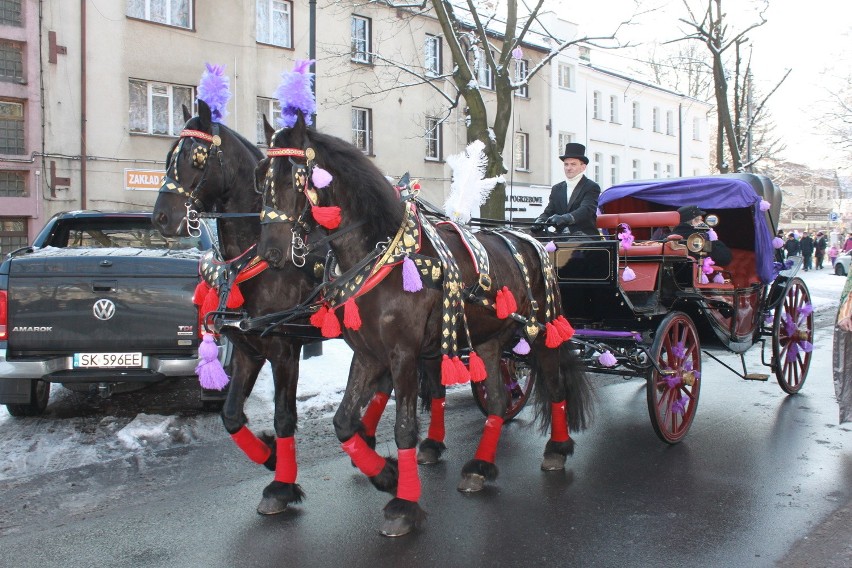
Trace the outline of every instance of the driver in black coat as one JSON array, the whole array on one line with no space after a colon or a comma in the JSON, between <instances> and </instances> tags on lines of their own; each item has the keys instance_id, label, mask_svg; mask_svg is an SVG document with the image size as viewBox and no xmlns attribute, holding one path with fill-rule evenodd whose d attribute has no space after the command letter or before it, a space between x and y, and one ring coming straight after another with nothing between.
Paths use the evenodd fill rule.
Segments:
<instances>
[{"instance_id":1,"label":"driver in black coat","mask_svg":"<svg viewBox=\"0 0 852 568\"><path fill-rule=\"evenodd\" d=\"M558 158L562 161L566 179L552 186L548 203L542 215L537 218L531 228L534 231L544 231L545 224L554 226L560 232L566 229L575 234L599 235L596 224L598 201L601 190L599 185L584 175L589 160L585 155L585 146L578 143L567 143L564 154Z\"/></svg>"},{"instance_id":2,"label":"driver in black coat","mask_svg":"<svg viewBox=\"0 0 852 568\"><path fill-rule=\"evenodd\" d=\"M698 233L708 240L711 247L711 249L708 255L716 265L724 266L730 263L732 259L732 254L729 248L719 240L710 241L708 235L710 228L704 222L704 216L707 213L694 205L690 205L677 209L680 216L680 222L671 233L677 234L687 240L693 233Z\"/></svg>"}]
</instances>

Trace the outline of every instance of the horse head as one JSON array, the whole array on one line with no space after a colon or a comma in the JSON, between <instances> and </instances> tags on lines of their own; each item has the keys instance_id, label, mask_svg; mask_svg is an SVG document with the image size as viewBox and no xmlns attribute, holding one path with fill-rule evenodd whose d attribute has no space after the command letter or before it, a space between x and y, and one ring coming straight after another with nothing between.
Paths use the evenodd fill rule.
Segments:
<instances>
[{"instance_id":1,"label":"horse head","mask_svg":"<svg viewBox=\"0 0 852 568\"><path fill-rule=\"evenodd\" d=\"M172 145L166 157L166 174L154 207L152 224L165 235L170 236L191 234L198 230L199 213L223 209L226 202L233 201L231 209L239 211L259 211L259 198L254 192L237 192L233 186L237 180L253 179L250 171L262 156L256 148L244 138L221 123L213 121L210 107L202 100L198 100L198 114L192 117L184 106L184 116L186 123L177 140Z\"/></svg>"}]
</instances>

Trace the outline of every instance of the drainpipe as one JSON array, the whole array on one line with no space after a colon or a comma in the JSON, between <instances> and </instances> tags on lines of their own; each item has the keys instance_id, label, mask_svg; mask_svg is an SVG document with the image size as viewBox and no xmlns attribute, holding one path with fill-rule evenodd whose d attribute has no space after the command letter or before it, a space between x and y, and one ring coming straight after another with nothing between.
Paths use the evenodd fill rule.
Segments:
<instances>
[{"instance_id":1,"label":"drainpipe","mask_svg":"<svg viewBox=\"0 0 852 568\"><path fill-rule=\"evenodd\" d=\"M87 0L81 0L80 6L81 10L81 88L80 94L81 104L80 130L81 134L81 187L80 191L81 209L87 209L87 199L86 184L87 174L86 170L87 166L87 136L86 132L87 118L87 96L86 87L87 81L86 56L86 4Z\"/></svg>"}]
</instances>

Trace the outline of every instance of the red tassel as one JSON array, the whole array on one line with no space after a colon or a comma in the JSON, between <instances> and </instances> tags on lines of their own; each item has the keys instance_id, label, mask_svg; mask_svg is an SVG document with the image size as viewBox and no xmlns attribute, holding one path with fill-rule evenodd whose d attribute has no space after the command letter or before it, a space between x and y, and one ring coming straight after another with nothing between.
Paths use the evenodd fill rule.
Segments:
<instances>
[{"instance_id":1,"label":"red tassel","mask_svg":"<svg viewBox=\"0 0 852 568\"><path fill-rule=\"evenodd\" d=\"M454 356L452 360L455 367L457 383L462 384L470 382L471 377L469 372L467 368L458 356Z\"/></svg>"},{"instance_id":2,"label":"red tassel","mask_svg":"<svg viewBox=\"0 0 852 568\"><path fill-rule=\"evenodd\" d=\"M340 324L337 317L331 309L324 319L321 331L323 337L330 338L335 338L341 335L341 331Z\"/></svg>"},{"instance_id":3,"label":"red tassel","mask_svg":"<svg viewBox=\"0 0 852 568\"><path fill-rule=\"evenodd\" d=\"M362 323L358 307L353 297L344 304L344 323L345 327L356 331L360 329Z\"/></svg>"},{"instance_id":4,"label":"red tassel","mask_svg":"<svg viewBox=\"0 0 852 568\"><path fill-rule=\"evenodd\" d=\"M554 320L554 324L557 326L564 341L568 341L574 336L575 330L564 316L562 314Z\"/></svg>"},{"instance_id":5,"label":"red tassel","mask_svg":"<svg viewBox=\"0 0 852 568\"><path fill-rule=\"evenodd\" d=\"M321 305L321 307L311 316L309 321L314 327L321 328L323 327L324 320L325 320L328 313L328 309L325 305Z\"/></svg>"},{"instance_id":6,"label":"red tassel","mask_svg":"<svg viewBox=\"0 0 852 568\"><path fill-rule=\"evenodd\" d=\"M511 312L508 311L508 307L504 296L503 289L497 291L494 307L495 305L496 316L500 319L506 319Z\"/></svg>"},{"instance_id":7,"label":"red tassel","mask_svg":"<svg viewBox=\"0 0 852 568\"><path fill-rule=\"evenodd\" d=\"M232 287L229 294L228 298L226 302L226 307L230 309L234 309L239 307L244 304L244 298L238 286L235 282Z\"/></svg>"},{"instance_id":8,"label":"red tassel","mask_svg":"<svg viewBox=\"0 0 852 568\"><path fill-rule=\"evenodd\" d=\"M202 304L200 311L205 315L210 312L218 309L219 303L219 297L217 288L210 288Z\"/></svg>"},{"instance_id":9,"label":"red tassel","mask_svg":"<svg viewBox=\"0 0 852 568\"><path fill-rule=\"evenodd\" d=\"M455 378L456 368L451 359L446 354L442 356L441 369L441 381L442 385L447 386L452 385L457 383L456 376Z\"/></svg>"},{"instance_id":10,"label":"red tassel","mask_svg":"<svg viewBox=\"0 0 852 568\"><path fill-rule=\"evenodd\" d=\"M555 348L559 346L563 341L561 334L559 333L559 329L552 323L550 322L546 324L545 346L548 348Z\"/></svg>"},{"instance_id":11,"label":"red tassel","mask_svg":"<svg viewBox=\"0 0 852 568\"><path fill-rule=\"evenodd\" d=\"M341 224L341 211L340 207L332 206L327 207L313 206L311 208L311 213L318 224L328 229L335 229Z\"/></svg>"},{"instance_id":12,"label":"red tassel","mask_svg":"<svg viewBox=\"0 0 852 568\"><path fill-rule=\"evenodd\" d=\"M204 302L208 293L210 290L210 286L204 280L200 280L195 289L193 294L192 299L193 304L197 306L201 306Z\"/></svg>"},{"instance_id":13,"label":"red tassel","mask_svg":"<svg viewBox=\"0 0 852 568\"><path fill-rule=\"evenodd\" d=\"M487 376L487 372L483 360L473 351L471 351L469 357L470 378L472 382L482 382Z\"/></svg>"},{"instance_id":14,"label":"red tassel","mask_svg":"<svg viewBox=\"0 0 852 568\"><path fill-rule=\"evenodd\" d=\"M518 307L515 299L511 291L508 287L504 286L502 289L503 293L503 297L506 304L506 308L509 314L517 312Z\"/></svg>"}]
</instances>

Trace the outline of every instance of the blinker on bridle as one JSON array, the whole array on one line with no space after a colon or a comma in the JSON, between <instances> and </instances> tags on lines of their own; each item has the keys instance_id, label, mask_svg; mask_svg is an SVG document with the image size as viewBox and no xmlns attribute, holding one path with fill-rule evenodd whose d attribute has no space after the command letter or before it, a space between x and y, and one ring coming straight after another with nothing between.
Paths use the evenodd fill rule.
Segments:
<instances>
[{"instance_id":1,"label":"blinker on bridle","mask_svg":"<svg viewBox=\"0 0 852 568\"><path fill-rule=\"evenodd\" d=\"M198 237L201 233L200 226L201 222L198 209L202 208L203 204L197 196L207 177L208 170L207 166L211 155L215 156L219 159L220 168L224 168L222 159L221 144L221 139L219 135L219 123L212 123L212 135L199 130L189 129L182 130L179 136L179 141L172 155L171 167L167 171L160 189L160 193L172 193L186 198L185 206L186 210L185 216L182 222L186 223L188 234L193 237ZM190 192L180 183L177 166L179 157L182 151L184 142L188 138L192 140L191 153L192 167L202 171L201 177ZM196 140L201 140L208 143L209 147L204 146Z\"/></svg>"}]
</instances>

